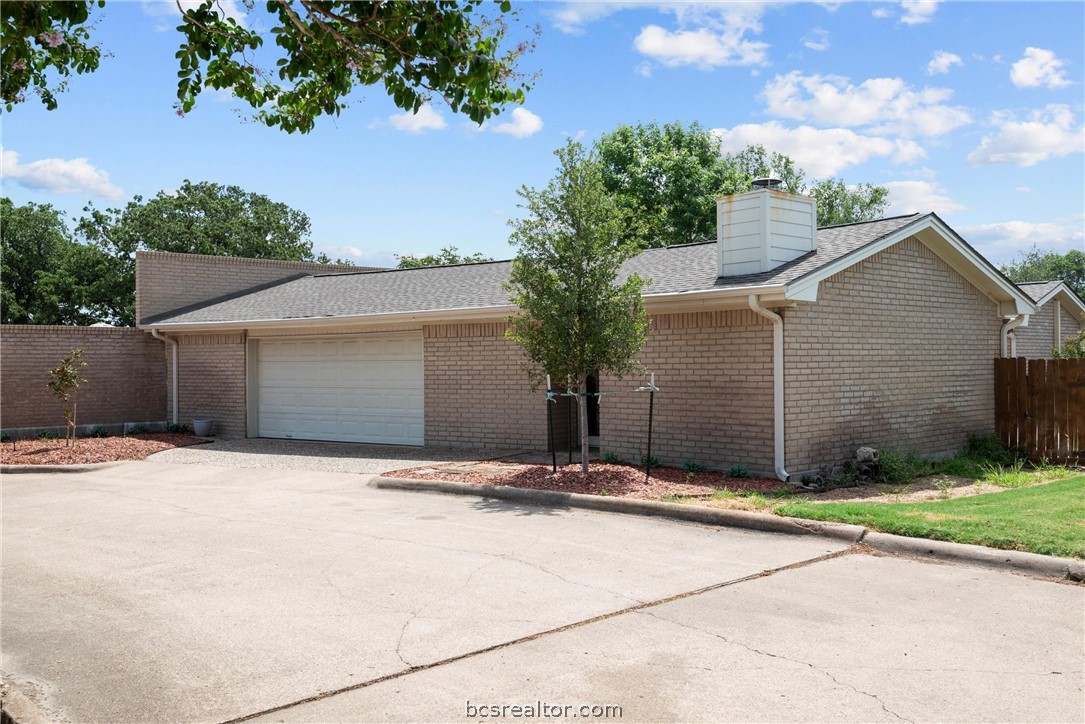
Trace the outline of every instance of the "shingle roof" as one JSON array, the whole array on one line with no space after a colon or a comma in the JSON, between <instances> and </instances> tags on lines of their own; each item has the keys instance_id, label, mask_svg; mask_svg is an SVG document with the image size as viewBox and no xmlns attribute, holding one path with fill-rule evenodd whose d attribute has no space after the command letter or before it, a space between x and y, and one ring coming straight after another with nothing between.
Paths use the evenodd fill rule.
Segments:
<instances>
[{"instance_id":1,"label":"shingle roof","mask_svg":"<svg viewBox=\"0 0 1085 724\"><path fill-rule=\"evenodd\" d=\"M509 278L511 260L439 267L308 276L194 309L186 308L141 323L188 324L266 320L310 320L324 318L506 306L510 300L502 285ZM644 293L655 294L754 286L774 286L789 283L922 218L914 214L874 221L820 228L818 232L817 250L766 273L717 278L716 246L714 241L644 251L623 266L623 276L634 272L651 281Z\"/></svg>"},{"instance_id":2,"label":"shingle roof","mask_svg":"<svg viewBox=\"0 0 1085 724\"><path fill-rule=\"evenodd\" d=\"M1016 285L1037 303L1062 283L1064 283L1056 279L1055 281L1030 282L1024 283L1019 283Z\"/></svg>"}]
</instances>

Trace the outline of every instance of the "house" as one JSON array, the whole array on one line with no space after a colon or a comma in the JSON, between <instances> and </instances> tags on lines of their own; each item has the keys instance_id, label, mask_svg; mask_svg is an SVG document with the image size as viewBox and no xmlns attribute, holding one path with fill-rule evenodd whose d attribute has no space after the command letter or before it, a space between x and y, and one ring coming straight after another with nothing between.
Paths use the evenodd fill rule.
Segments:
<instances>
[{"instance_id":1,"label":"house","mask_svg":"<svg viewBox=\"0 0 1085 724\"><path fill-rule=\"evenodd\" d=\"M656 395L653 451L665 462L693 461L721 469L736 465L783 478L852 456L859 445L875 445L939 456L962 445L968 432L993 430L993 364L1008 325L1035 311L1035 303L933 213L816 229L814 200L765 188L719 199L717 240L642 252L623 269L651 279L643 294L652 327L640 360L662 390ZM168 411L173 420L212 417L219 435L465 447L482 445L546 450L548 439L544 395L528 386L519 348L505 337L507 316L516 312L503 285L511 269L508 261L405 270L286 274L249 285L220 283L227 269L244 269L244 261L143 252L137 254L137 325L168 344ZM642 380L598 379L604 398L589 420L603 451L634 460L644 451L647 398L633 390ZM554 417L564 426L557 439L564 440L569 401L564 398ZM193 279L217 280L214 299Z\"/></svg>"},{"instance_id":2,"label":"house","mask_svg":"<svg viewBox=\"0 0 1085 724\"><path fill-rule=\"evenodd\" d=\"M1052 357L1052 348L1061 347L1064 340L1075 336L1085 329L1085 302L1061 280L1017 284L1032 299L1037 309L1026 321L1009 332L1010 348L1007 356L1036 359Z\"/></svg>"}]
</instances>

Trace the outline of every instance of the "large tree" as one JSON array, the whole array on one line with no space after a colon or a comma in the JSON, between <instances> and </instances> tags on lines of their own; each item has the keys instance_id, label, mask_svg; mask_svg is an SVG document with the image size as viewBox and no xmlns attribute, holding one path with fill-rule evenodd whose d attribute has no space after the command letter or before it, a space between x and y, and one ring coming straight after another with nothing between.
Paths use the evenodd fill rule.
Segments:
<instances>
[{"instance_id":1,"label":"large tree","mask_svg":"<svg viewBox=\"0 0 1085 724\"><path fill-rule=\"evenodd\" d=\"M566 387L578 393L582 472L587 473L589 453L586 394L588 375L601 373L622 376L636 370L635 357L643 346L649 325L640 294L645 281L635 275L619 280L620 265L639 251L635 244L624 237L628 214L606 190L602 166L597 157L572 140L556 152L559 162L558 173L544 189L522 188L519 192L527 215L511 222L513 229L510 240L517 249L507 288L521 313L510 318L508 336L522 346L526 356L526 371L535 386L549 373L559 388Z\"/></svg>"},{"instance_id":2,"label":"large tree","mask_svg":"<svg viewBox=\"0 0 1085 724\"><path fill-rule=\"evenodd\" d=\"M184 8L178 29L182 36L178 52L177 111L182 114L192 110L202 90L226 89L252 108L255 121L290 132L309 132L321 115L339 115L353 89L381 84L397 107L416 113L431 98L440 97L453 110L480 124L511 104L521 104L534 79L516 71L520 57L534 46L533 34L515 42L509 39L508 21L519 18L508 0L489 4L451 0L414 0L410 2L335 0L266 0L258 10L256 1L240 3L248 10L244 17L232 17L217 0L205 0L200 6ZM57 106L56 92L63 89L71 73L88 73L97 70L103 51L91 38L93 8L105 6L104 0L70 0L63 2L8 0L0 4L0 94L9 111L26 100L27 90L33 90L50 110ZM267 34L274 38L274 47L263 46Z\"/></svg>"},{"instance_id":3,"label":"large tree","mask_svg":"<svg viewBox=\"0 0 1085 724\"><path fill-rule=\"evenodd\" d=\"M632 215L625 235L643 248L661 247L702 241L716 237L716 197L748 190L753 180L771 173L782 180L782 189L793 193L814 195L818 200L818 225L823 225L877 219L886 209L888 192L885 188L868 184L851 187L832 177L807 187L804 173L788 156L754 145L732 154L723 154L718 136L694 123L649 124L623 125L603 136L594 144L601 163L606 188L620 206Z\"/></svg>"},{"instance_id":4,"label":"large tree","mask_svg":"<svg viewBox=\"0 0 1085 724\"><path fill-rule=\"evenodd\" d=\"M1085 252L1075 250L1062 254L1042 250L1035 246L1001 268L1002 272L1014 282L1029 282L1063 280L1080 297L1085 298Z\"/></svg>"}]
</instances>

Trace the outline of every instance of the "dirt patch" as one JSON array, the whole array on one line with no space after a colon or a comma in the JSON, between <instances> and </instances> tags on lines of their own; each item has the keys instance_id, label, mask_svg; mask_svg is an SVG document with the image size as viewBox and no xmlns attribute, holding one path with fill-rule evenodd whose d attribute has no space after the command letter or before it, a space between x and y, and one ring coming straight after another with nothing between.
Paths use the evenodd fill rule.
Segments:
<instances>
[{"instance_id":1,"label":"dirt patch","mask_svg":"<svg viewBox=\"0 0 1085 724\"><path fill-rule=\"evenodd\" d=\"M811 502L854 502L899 503L949 499L1002 491L1006 489L986 482L979 482L974 479L943 475L933 475L917 479L909 483L901 484L870 484L847 488L839 488L817 493L805 493L800 497Z\"/></svg>"},{"instance_id":2,"label":"dirt patch","mask_svg":"<svg viewBox=\"0 0 1085 724\"><path fill-rule=\"evenodd\" d=\"M653 500L671 496L685 496L694 497L709 496L720 488L764 492L780 489L783 485L779 480L767 478L735 478L719 472L688 473L682 469L667 467L653 468L650 478L646 482L644 469L610 463L593 463L587 478L582 475L579 464L558 466L556 474L546 465L486 461L486 472L467 472L462 463L445 466L403 469L385 473L388 477L421 479L510 486L522 488Z\"/></svg>"},{"instance_id":3,"label":"dirt patch","mask_svg":"<svg viewBox=\"0 0 1085 724\"><path fill-rule=\"evenodd\" d=\"M39 439L11 441L0 444L0 464L25 465L51 465L96 463L144 459L151 454L173 448L206 443L207 439L186 434L172 433L150 433L122 437L78 438L74 447L67 447L64 440L51 440Z\"/></svg>"}]
</instances>

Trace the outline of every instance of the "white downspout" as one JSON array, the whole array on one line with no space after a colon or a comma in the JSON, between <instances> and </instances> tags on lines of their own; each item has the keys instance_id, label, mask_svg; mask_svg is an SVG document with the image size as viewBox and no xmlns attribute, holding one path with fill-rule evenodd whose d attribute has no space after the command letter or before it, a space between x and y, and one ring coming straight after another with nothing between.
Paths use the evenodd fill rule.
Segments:
<instances>
[{"instance_id":1,"label":"white downspout","mask_svg":"<svg viewBox=\"0 0 1085 724\"><path fill-rule=\"evenodd\" d=\"M176 340L160 334L156 328L151 328L151 334L154 338L165 342L171 346L171 381L172 403L172 423L177 426L179 417L178 410L178 345Z\"/></svg>"},{"instance_id":2,"label":"white downspout","mask_svg":"<svg viewBox=\"0 0 1085 724\"><path fill-rule=\"evenodd\" d=\"M1004 321L1001 331L1000 340L1000 353L1002 358L1016 356L1016 349L1012 355L1010 351L1009 333L1014 329L1027 321L1029 315L1018 315L1017 317Z\"/></svg>"},{"instance_id":3,"label":"white downspout","mask_svg":"<svg viewBox=\"0 0 1085 724\"><path fill-rule=\"evenodd\" d=\"M770 320L773 326L773 385L774 407L774 462L776 475L782 482L788 482L790 477L785 468L784 382L784 353L783 320L779 314L762 307L756 294L751 294L748 298L749 307L754 312Z\"/></svg>"}]
</instances>

